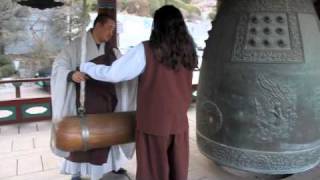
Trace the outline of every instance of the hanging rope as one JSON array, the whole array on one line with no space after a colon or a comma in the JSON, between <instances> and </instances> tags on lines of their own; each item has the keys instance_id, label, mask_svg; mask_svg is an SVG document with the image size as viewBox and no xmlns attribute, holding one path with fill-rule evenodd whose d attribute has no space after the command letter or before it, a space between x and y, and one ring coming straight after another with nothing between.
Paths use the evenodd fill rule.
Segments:
<instances>
[{"instance_id":1,"label":"hanging rope","mask_svg":"<svg viewBox=\"0 0 320 180\"><path fill-rule=\"evenodd\" d=\"M81 81L80 84L80 95L79 102L80 100L80 105L78 109L78 114L80 118L81 133L83 145L83 148L85 151L89 149L88 140L89 142L90 132L87 125L85 114L85 85L86 87L85 81ZM86 18L87 10L86 0L83 0L83 14L82 18L84 22L83 22L82 26L81 35L82 39L81 40L81 63L85 63L86 61L86 42L87 36L85 18Z\"/></svg>"}]
</instances>

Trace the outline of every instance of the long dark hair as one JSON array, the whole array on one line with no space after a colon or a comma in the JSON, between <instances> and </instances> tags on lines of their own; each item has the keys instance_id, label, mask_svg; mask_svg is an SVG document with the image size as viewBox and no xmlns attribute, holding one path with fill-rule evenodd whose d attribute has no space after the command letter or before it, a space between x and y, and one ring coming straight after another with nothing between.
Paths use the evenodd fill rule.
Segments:
<instances>
[{"instance_id":1,"label":"long dark hair","mask_svg":"<svg viewBox=\"0 0 320 180\"><path fill-rule=\"evenodd\" d=\"M314 2L314 4L319 20L320 18L320 0L318 0Z\"/></svg>"},{"instance_id":2,"label":"long dark hair","mask_svg":"<svg viewBox=\"0 0 320 180\"><path fill-rule=\"evenodd\" d=\"M150 46L154 53L156 59L161 63L173 69L177 70L181 66L190 70L192 70L197 67L198 60L195 48L195 44L193 40L188 31L182 15L180 11L175 7L171 5L166 5L155 11L153 22L153 27L150 38Z\"/></svg>"}]
</instances>

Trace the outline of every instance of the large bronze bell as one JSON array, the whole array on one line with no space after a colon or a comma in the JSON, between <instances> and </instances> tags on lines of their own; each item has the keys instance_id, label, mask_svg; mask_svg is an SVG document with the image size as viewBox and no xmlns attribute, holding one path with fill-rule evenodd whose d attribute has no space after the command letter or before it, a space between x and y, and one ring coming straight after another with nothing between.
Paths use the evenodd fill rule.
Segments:
<instances>
[{"instance_id":1,"label":"large bronze bell","mask_svg":"<svg viewBox=\"0 0 320 180\"><path fill-rule=\"evenodd\" d=\"M209 158L226 166L253 172L271 174L282 174L302 172L316 166L320 160L320 41L319 20L315 11L312 0L223 0L211 31L204 54L199 83L197 106L197 142L201 152Z\"/></svg>"}]
</instances>

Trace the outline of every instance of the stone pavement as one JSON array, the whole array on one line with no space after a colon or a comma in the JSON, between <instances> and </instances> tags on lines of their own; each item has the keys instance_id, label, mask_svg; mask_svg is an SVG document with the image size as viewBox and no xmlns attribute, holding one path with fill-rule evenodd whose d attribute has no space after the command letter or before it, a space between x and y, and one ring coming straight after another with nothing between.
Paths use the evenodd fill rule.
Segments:
<instances>
[{"instance_id":1,"label":"stone pavement","mask_svg":"<svg viewBox=\"0 0 320 180\"><path fill-rule=\"evenodd\" d=\"M24 98L35 98L44 97L48 97L51 95L47 92L45 91L40 87L33 84L35 83L24 83L22 87L21 85L21 97ZM15 93L15 89L13 85L11 84L0 84L0 100L11 100L16 98Z\"/></svg>"},{"instance_id":2,"label":"stone pavement","mask_svg":"<svg viewBox=\"0 0 320 180\"><path fill-rule=\"evenodd\" d=\"M16 125L4 126L0 126L0 179L11 180L65 180L70 179L70 176L59 174L59 165L61 160L52 154L49 147L49 132L51 124L48 120L43 122L29 123ZM210 160L203 156L199 151L196 144L195 133L195 108L193 103L189 111L190 131L190 155L189 180L248 180L255 179L259 180L270 179L270 177L243 173L237 173L237 176L222 170L222 169ZM310 171L292 176L285 180L320 180L320 167L316 167ZM135 158L128 162L125 168L127 169L132 180L134 180L136 168L136 161ZM128 178L111 174L108 174L102 179L107 180L127 180Z\"/></svg>"}]
</instances>

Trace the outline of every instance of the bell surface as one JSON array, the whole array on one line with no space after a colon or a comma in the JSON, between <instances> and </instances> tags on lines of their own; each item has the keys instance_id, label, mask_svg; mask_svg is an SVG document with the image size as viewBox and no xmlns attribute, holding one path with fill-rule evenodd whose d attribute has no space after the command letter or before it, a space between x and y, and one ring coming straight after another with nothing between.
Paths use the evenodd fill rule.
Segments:
<instances>
[{"instance_id":1,"label":"bell surface","mask_svg":"<svg viewBox=\"0 0 320 180\"><path fill-rule=\"evenodd\" d=\"M223 0L216 18L213 22L206 45L200 74L197 104L197 143L200 150L204 155L218 163L233 168L257 173L272 174L285 174L303 172L316 166L320 160L320 42L319 19L315 11L312 0Z\"/></svg>"}]
</instances>

